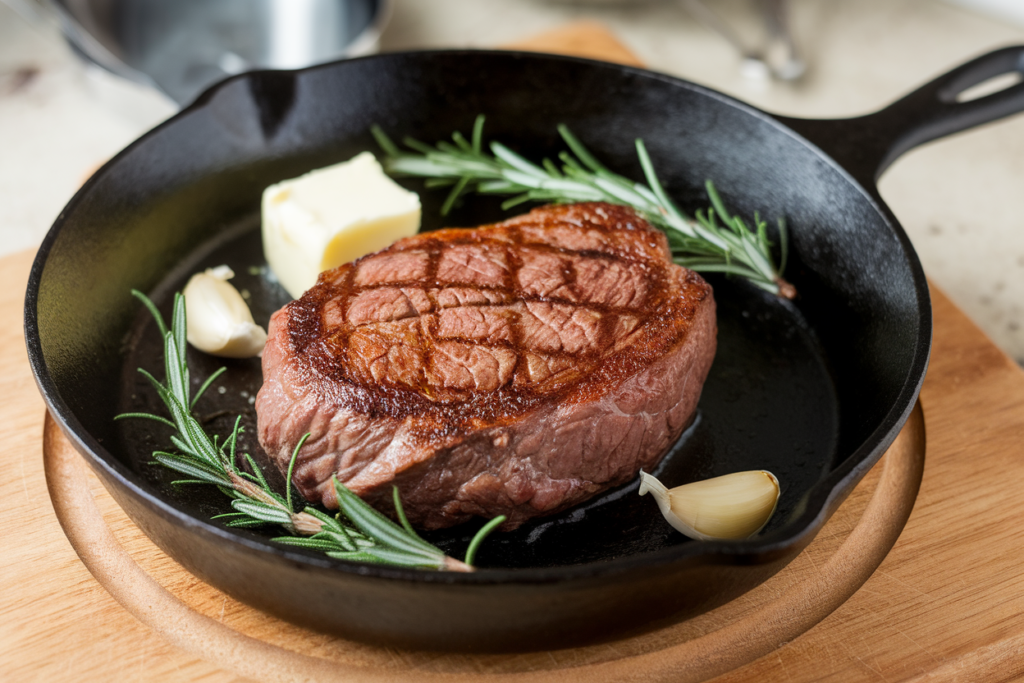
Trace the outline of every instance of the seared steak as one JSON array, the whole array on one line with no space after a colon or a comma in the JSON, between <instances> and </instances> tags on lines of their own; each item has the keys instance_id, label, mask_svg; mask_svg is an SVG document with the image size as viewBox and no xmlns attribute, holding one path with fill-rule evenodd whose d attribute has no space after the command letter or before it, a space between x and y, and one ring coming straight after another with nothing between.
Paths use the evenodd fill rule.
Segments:
<instances>
[{"instance_id":1,"label":"seared steak","mask_svg":"<svg viewBox=\"0 0 1024 683\"><path fill-rule=\"evenodd\" d=\"M284 473L300 436L311 433L297 459L293 482L307 499L337 508L331 475L382 511L391 512L392 487L397 485L409 520L421 528L441 528L478 516L508 515L507 530L533 517L555 513L636 476L640 468L652 468L691 420L716 347L715 306L710 286L696 274L671 263L665 237L627 207L592 203L539 208L506 222L474 229L447 229L400 240L387 249L322 274L314 288L273 315L263 359L264 383L256 402L260 442Z\"/></svg>"}]
</instances>

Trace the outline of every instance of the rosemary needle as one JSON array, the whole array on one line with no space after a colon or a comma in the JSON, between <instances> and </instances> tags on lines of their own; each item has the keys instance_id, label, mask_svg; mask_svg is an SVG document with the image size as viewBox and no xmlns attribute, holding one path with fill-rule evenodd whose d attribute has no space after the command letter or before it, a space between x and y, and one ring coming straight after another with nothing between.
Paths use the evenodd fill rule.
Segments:
<instances>
[{"instance_id":1,"label":"rosemary needle","mask_svg":"<svg viewBox=\"0 0 1024 683\"><path fill-rule=\"evenodd\" d=\"M690 217L682 213L663 188L642 139L635 140L635 147L647 184L635 182L613 172L600 163L564 124L557 128L569 150L559 154L560 167L547 158L538 166L494 140L484 150L483 133L484 115L476 117L470 142L459 132L453 133L452 142L439 142L433 147L407 137L403 142L412 152L402 151L378 125L370 129L385 155L384 168L394 175L426 178L427 187L451 187L440 212L445 216L467 192L510 196L501 206L506 209L527 202L563 203L601 201L630 206L652 224L665 232L676 263L700 272L720 272L745 278L757 286L785 298L794 298L796 289L781 277L788 247L785 222L779 219L780 265L775 264L765 222L755 213L751 227L741 218L729 213L711 181L705 184L711 207Z\"/></svg>"},{"instance_id":2,"label":"rosemary needle","mask_svg":"<svg viewBox=\"0 0 1024 683\"><path fill-rule=\"evenodd\" d=\"M465 563L448 556L418 536L406 519L396 487L392 495L400 526L371 507L334 478L333 482L342 512L333 517L308 505L298 512L293 505L291 477L299 450L309 435L304 435L295 448L288 469L287 491L284 498L272 490L257 464L247 452L243 457L252 473L238 467L238 439L243 430L238 416L230 433L222 440L208 435L191 411L196 401L223 369L204 382L194 398L189 396L189 372L186 360L186 327L185 302L181 293L175 294L171 329L167 328L157 308L144 294L133 289L132 294L142 302L153 316L164 339L165 384L145 370L138 369L151 383L169 411L171 419L149 413L123 413L114 419L139 418L152 420L173 428L175 432L170 439L176 450L153 452L157 463L186 476L172 484L213 484L228 496L234 512L214 516L232 527L251 527L273 524L281 526L289 535L272 539L282 544L320 551L334 558L398 566L457 571L473 571L472 563L480 542L506 518L500 515L480 529L470 543Z\"/></svg>"}]
</instances>

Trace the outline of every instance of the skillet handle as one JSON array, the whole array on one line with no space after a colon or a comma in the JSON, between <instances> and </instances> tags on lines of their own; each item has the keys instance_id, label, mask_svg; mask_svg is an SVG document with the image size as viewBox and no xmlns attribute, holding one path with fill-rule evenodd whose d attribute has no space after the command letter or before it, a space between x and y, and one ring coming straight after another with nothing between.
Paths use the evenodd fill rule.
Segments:
<instances>
[{"instance_id":1,"label":"skillet handle","mask_svg":"<svg viewBox=\"0 0 1024 683\"><path fill-rule=\"evenodd\" d=\"M812 120L777 117L780 121L819 146L865 186L872 187L886 168L902 154L920 144L1024 111L1024 81L994 93L964 102L957 101L959 95L970 88L998 76L1015 73L1024 76L1024 46L1012 46L988 53L950 71L876 113L856 118L833 120Z\"/></svg>"}]
</instances>

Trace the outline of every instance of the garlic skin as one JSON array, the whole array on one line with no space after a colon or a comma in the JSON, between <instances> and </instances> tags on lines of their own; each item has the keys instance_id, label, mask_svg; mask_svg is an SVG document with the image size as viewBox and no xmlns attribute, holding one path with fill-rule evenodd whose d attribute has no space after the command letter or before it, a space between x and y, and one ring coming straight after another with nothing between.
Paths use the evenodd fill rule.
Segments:
<instances>
[{"instance_id":1,"label":"garlic skin","mask_svg":"<svg viewBox=\"0 0 1024 683\"><path fill-rule=\"evenodd\" d=\"M665 519L678 531L695 540L735 540L748 538L760 531L774 514L780 494L779 482L772 473L761 470L735 473L667 489L657 478L642 471L639 494L652 493Z\"/></svg>"},{"instance_id":2,"label":"garlic skin","mask_svg":"<svg viewBox=\"0 0 1024 683\"><path fill-rule=\"evenodd\" d=\"M261 355L267 339L266 331L256 324L248 307L236 288L227 281L234 276L234 272L225 264L193 275L184 289L188 342L198 349L217 356L233 358L247 358Z\"/></svg>"}]
</instances>

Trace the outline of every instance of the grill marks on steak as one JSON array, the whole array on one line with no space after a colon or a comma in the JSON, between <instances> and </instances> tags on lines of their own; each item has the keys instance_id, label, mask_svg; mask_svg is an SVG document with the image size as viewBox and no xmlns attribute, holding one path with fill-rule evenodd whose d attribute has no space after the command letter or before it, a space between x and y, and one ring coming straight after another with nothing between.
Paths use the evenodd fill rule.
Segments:
<instances>
[{"instance_id":1,"label":"grill marks on steak","mask_svg":"<svg viewBox=\"0 0 1024 683\"><path fill-rule=\"evenodd\" d=\"M535 515L555 512L634 476L641 466L653 466L691 418L714 351L714 305L710 289L698 275L670 263L665 238L627 208L597 203L542 208L510 221L472 230L442 230L405 239L383 251L321 275L316 287L274 315L264 362L265 383L257 401L261 442L281 468L286 470L292 447L307 430L313 434L299 456L295 482L305 497L334 506L331 473L369 501L390 499L391 484L398 485L410 520L433 529L480 515L508 514L510 528Z\"/></svg>"},{"instance_id":2,"label":"grill marks on steak","mask_svg":"<svg viewBox=\"0 0 1024 683\"><path fill-rule=\"evenodd\" d=\"M574 375L585 375L637 327L649 289L662 285L665 248L651 239L646 260L636 261L612 230L581 235L563 229L549 232L507 224L502 228L439 231L415 237L332 273L304 298L306 328L292 330L291 338L299 353L312 342L329 346L315 369L337 381L410 390L435 403L465 402L475 392L493 392L505 386L524 398L545 394L557 388L557 375L573 368ZM322 308L321 324L317 324L316 308ZM656 261L662 268L649 268L648 260ZM588 249L574 252L571 246L584 246Z\"/></svg>"}]
</instances>

